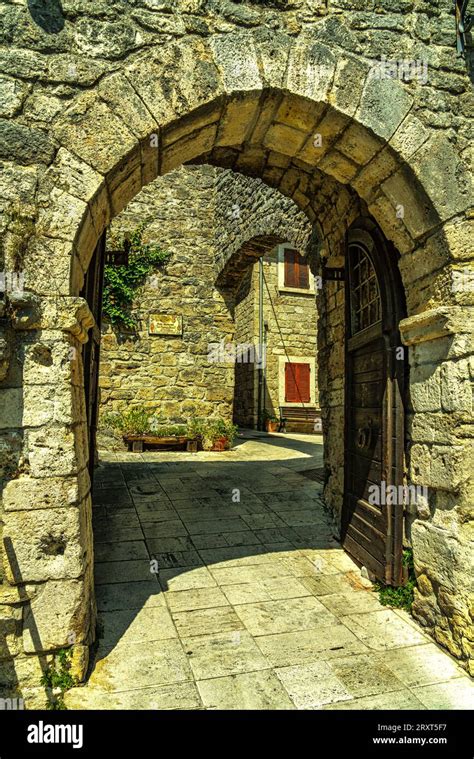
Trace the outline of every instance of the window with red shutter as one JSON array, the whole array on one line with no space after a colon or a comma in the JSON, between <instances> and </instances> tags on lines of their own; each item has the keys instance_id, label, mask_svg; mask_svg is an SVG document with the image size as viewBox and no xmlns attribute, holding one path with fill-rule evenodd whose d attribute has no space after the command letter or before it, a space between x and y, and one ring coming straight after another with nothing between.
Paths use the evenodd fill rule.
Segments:
<instances>
[{"instance_id":1,"label":"window with red shutter","mask_svg":"<svg viewBox=\"0 0 474 759\"><path fill-rule=\"evenodd\" d=\"M307 363L301 363L287 362L285 365L285 401L291 403L309 403L311 399L310 386L310 365Z\"/></svg>"},{"instance_id":2,"label":"window with red shutter","mask_svg":"<svg viewBox=\"0 0 474 759\"><path fill-rule=\"evenodd\" d=\"M286 248L284 251L284 283L285 287L291 287L305 289L309 289L309 268L307 264L303 262L302 258L297 250Z\"/></svg>"}]
</instances>

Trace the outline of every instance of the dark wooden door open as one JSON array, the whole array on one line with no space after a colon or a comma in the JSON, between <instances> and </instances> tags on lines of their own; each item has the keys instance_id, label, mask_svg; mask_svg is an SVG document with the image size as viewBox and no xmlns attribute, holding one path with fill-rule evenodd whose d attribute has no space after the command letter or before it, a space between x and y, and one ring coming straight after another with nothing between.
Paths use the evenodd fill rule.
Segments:
<instances>
[{"instance_id":1,"label":"dark wooden door open","mask_svg":"<svg viewBox=\"0 0 474 759\"><path fill-rule=\"evenodd\" d=\"M96 437L99 395L98 383L99 377L99 371L103 283L105 260L106 233L104 232L98 242L93 254L85 279L83 289L81 293L82 297L86 299L96 323L89 333L89 339L83 348L83 362L86 408L89 432L89 473L92 484L94 468L96 461Z\"/></svg>"},{"instance_id":2,"label":"dark wooden door open","mask_svg":"<svg viewBox=\"0 0 474 759\"><path fill-rule=\"evenodd\" d=\"M356 224L348 232L346 258L346 298L345 487L342 520L342 540L344 548L377 579L387 584L398 585L403 582L402 551L404 505L385 497L388 485L404 486L404 417L405 351L401 344L398 325L404 314L403 292L398 271L396 251L387 243L373 222L365 218Z\"/></svg>"}]
</instances>

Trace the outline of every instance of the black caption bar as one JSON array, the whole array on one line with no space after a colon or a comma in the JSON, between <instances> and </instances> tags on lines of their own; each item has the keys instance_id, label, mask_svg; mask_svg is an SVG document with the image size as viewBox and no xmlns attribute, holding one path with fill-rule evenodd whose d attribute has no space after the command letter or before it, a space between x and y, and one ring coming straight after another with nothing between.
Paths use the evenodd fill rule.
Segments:
<instances>
[{"instance_id":1,"label":"black caption bar","mask_svg":"<svg viewBox=\"0 0 474 759\"><path fill-rule=\"evenodd\" d=\"M293 744L295 751L303 750L303 745L313 746L312 754L322 757L322 752L340 755L344 750L370 756L404 756L473 758L471 716L469 711L396 711L392 712L318 711L225 712L221 711L145 711L141 712L69 711L2 711L0 715L0 759L17 759L33 756L63 757L68 756L96 756L99 751L117 751L119 756L143 756L146 751L153 749L159 754L162 750L171 751L174 743L176 752L203 750L220 755L229 748L245 751L261 749L267 756L270 748L280 748L283 737L287 746Z\"/></svg>"}]
</instances>

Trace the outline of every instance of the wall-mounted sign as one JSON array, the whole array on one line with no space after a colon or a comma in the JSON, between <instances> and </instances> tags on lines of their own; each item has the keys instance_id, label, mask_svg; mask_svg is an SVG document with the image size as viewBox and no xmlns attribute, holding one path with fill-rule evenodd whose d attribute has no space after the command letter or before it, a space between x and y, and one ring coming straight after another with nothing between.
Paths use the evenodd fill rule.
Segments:
<instances>
[{"instance_id":1,"label":"wall-mounted sign","mask_svg":"<svg viewBox=\"0 0 474 759\"><path fill-rule=\"evenodd\" d=\"M330 267L324 266L322 270L322 281L344 281L345 277L345 271L343 267Z\"/></svg>"},{"instance_id":2,"label":"wall-mounted sign","mask_svg":"<svg viewBox=\"0 0 474 759\"><path fill-rule=\"evenodd\" d=\"M165 314L149 313L149 335L170 336L182 336L182 317L173 315Z\"/></svg>"}]
</instances>

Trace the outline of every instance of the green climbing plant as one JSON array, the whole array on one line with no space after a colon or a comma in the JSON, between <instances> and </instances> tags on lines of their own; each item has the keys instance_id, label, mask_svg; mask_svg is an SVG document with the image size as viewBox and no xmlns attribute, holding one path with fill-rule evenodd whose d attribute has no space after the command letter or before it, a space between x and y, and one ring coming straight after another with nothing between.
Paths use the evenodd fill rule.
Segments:
<instances>
[{"instance_id":1,"label":"green climbing plant","mask_svg":"<svg viewBox=\"0 0 474 759\"><path fill-rule=\"evenodd\" d=\"M137 321L132 312L132 305L137 292L153 269L164 265L169 258L171 253L152 243L143 241L143 234L149 223L145 221L133 230L128 239L130 244L128 265L114 266L106 264L104 274L103 303L102 307L104 317L112 324L134 330L137 326ZM125 245L125 236L116 236L110 238L109 244L111 248L123 249Z\"/></svg>"},{"instance_id":2,"label":"green climbing plant","mask_svg":"<svg viewBox=\"0 0 474 759\"><path fill-rule=\"evenodd\" d=\"M379 599L382 605L398 608L403 608L410 613L414 598L414 590L416 586L416 579L413 560L413 554L411 549L407 549L403 551L402 562L408 571L408 578L405 585L397 587L389 586L379 583L375 585L375 589L379 594Z\"/></svg>"},{"instance_id":3,"label":"green climbing plant","mask_svg":"<svg viewBox=\"0 0 474 759\"><path fill-rule=\"evenodd\" d=\"M56 655L53 662L48 666L41 679L41 684L49 690L50 694L46 707L50 710L65 710L67 708L64 702L64 692L77 685L77 679L70 673L72 654L72 649L61 649Z\"/></svg>"}]
</instances>

